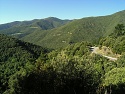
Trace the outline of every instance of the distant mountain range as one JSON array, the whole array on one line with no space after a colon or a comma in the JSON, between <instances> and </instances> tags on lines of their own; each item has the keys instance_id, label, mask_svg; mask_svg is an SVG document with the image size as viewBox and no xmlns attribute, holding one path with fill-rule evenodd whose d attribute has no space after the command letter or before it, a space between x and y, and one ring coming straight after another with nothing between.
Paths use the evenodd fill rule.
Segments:
<instances>
[{"instance_id":1,"label":"distant mountain range","mask_svg":"<svg viewBox=\"0 0 125 94\"><path fill-rule=\"evenodd\" d=\"M0 25L0 33L16 37L27 42L30 42L44 47L53 48L57 48L66 46L69 44L84 41L82 40L88 41L93 43L97 43L99 39L108 35L112 33L114 29L117 24L125 24L125 10L124 10L111 15L105 16L94 17L90 17L74 20L62 20L57 18L51 17L44 19L37 19L30 21L21 21L23 22L18 21L10 23Z\"/></svg>"}]
</instances>

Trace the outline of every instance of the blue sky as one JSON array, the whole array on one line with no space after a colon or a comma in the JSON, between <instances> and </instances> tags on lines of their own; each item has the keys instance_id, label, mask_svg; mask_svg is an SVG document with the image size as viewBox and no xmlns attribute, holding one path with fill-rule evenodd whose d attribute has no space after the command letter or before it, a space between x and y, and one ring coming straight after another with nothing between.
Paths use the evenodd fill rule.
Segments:
<instances>
[{"instance_id":1,"label":"blue sky","mask_svg":"<svg viewBox=\"0 0 125 94\"><path fill-rule=\"evenodd\" d=\"M84 17L97 16L103 16L112 14L119 11L125 10L125 0L0 0L0 24L1 24L14 21L20 21L27 20L40 19L50 17L56 17L62 19L79 19Z\"/></svg>"}]
</instances>

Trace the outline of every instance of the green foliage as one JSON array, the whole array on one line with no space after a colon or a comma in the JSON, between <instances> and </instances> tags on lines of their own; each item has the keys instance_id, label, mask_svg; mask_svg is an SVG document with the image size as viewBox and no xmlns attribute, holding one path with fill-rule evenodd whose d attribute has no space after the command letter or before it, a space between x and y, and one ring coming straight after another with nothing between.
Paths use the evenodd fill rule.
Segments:
<instances>
[{"instance_id":1,"label":"green foliage","mask_svg":"<svg viewBox=\"0 0 125 94\"><path fill-rule=\"evenodd\" d=\"M21 94L27 94L25 92L21 93L21 90L23 87L24 86L20 87L23 83L21 81L26 78L26 77L30 75L30 73L34 70L34 66L32 64L28 63L25 63L27 64L23 67L25 68L22 68L18 71L12 75L11 75L9 79L8 84L9 85L8 88L3 94L18 94L16 93Z\"/></svg>"},{"instance_id":2,"label":"green foliage","mask_svg":"<svg viewBox=\"0 0 125 94\"><path fill-rule=\"evenodd\" d=\"M125 67L125 54L124 52L120 58L118 58L118 59L116 63L117 63L117 66L118 68Z\"/></svg>"},{"instance_id":3,"label":"green foliage","mask_svg":"<svg viewBox=\"0 0 125 94\"><path fill-rule=\"evenodd\" d=\"M122 24L118 24L115 28L115 29L114 33L116 37L120 36L125 34L125 29L124 28L125 26Z\"/></svg>"},{"instance_id":4,"label":"green foliage","mask_svg":"<svg viewBox=\"0 0 125 94\"><path fill-rule=\"evenodd\" d=\"M114 53L121 54L124 52L125 52L125 38L124 31L125 33L124 25L122 24L118 24L115 28L114 32L109 36L100 40L100 45L106 46L111 48Z\"/></svg>"},{"instance_id":5,"label":"green foliage","mask_svg":"<svg viewBox=\"0 0 125 94\"><path fill-rule=\"evenodd\" d=\"M25 41L29 42L42 46L49 48L53 48L54 49L64 47L72 43L75 43L83 41L87 41L91 42L97 45L100 39L101 38L111 34L115 29L114 27L118 24L120 25L115 28L117 29L115 34L117 34L119 35L117 31L123 29L122 24L125 24L125 18L124 20L125 11L122 11L108 16L94 17L82 18L82 19L70 21L71 20L59 20L61 19L51 17L49 18L39 20L27 21L21 22L17 22L17 24L13 23L2 25L0 25L0 33L5 33L3 34L11 35ZM123 32L119 34L123 34L125 32Z\"/></svg>"},{"instance_id":6,"label":"green foliage","mask_svg":"<svg viewBox=\"0 0 125 94\"><path fill-rule=\"evenodd\" d=\"M93 45L91 43L87 42L80 42L82 43L78 43L67 46L64 50L65 53L69 56L84 56L82 55L86 54L90 52L90 49L89 48Z\"/></svg>"},{"instance_id":7,"label":"green foliage","mask_svg":"<svg viewBox=\"0 0 125 94\"><path fill-rule=\"evenodd\" d=\"M115 63L113 67L113 64L111 64L111 66L112 68L106 72L102 81L101 87L99 91L101 92L101 94L105 93L108 94L106 93L115 94L124 94L125 90L124 87L125 89L125 82L124 78L125 80L125 74L124 76L125 70L125 53L124 55L125 49L125 28L124 28L125 26L122 24L118 24L115 28L114 32L109 36L100 40L100 45L102 46L106 46L111 48L113 52L117 54L121 54L121 55ZM109 62L108 63L109 65Z\"/></svg>"},{"instance_id":8,"label":"green foliage","mask_svg":"<svg viewBox=\"0 0 125 94\"><path fill-rule=\"evenodd\" d=\"M35 20L33 22L34 24L31 22L25 24L21 23L19 28L19 23L18 22L15 29L15 23L10 29L11 25L2 29L8 28L13 31L8 34L16 33L16 30L21 30L20 28L24 28L25 30L21 32L28 32L22 34L28 34L28 41L31 41L35 43L43 45L45 47L54 48L60 48L55 50L50 50L25 42L23 42L14 38L8 37L4 35L0 35L0 94L102 94L106 93L115 94L124 94L125 90L125 74L124 76L125 68L125 49L124 44L125 46L124 25L122 24L118 24L117 27L115 21L111 18L117 18L118 23L120 19L119 14L123 16L124 12L120 12L106 17L95 17L87 18L79 20L75 20L66 25L62 26L68 22L63 22L58 19L50 18L42 20L43 21ZM111 61L107 59L107 58L97 54L91 53L90 47L93 47L93 44L81 40L85 40L97 43L99 38L103 36L105 30L108 31L112 31L114 27L114 34L100 40L100 49L103 45L112 49L113 53L117 53L123 55L116 61ZM32 28L31 33L29 30L34 26L39 26L38 30ZM21 36L27 40L27 36ZM114 25L109 26L108 22L109 23ZM44 29L41 33L40 29ZM96 30L98 32L92 32ZM64 49L59 47L65 47ZM30 24L30 29L28 28Z\"/></svg>"},{"instance_id":9,"label":"green foliage","mask_svg":"<svg viewBox=\"0 0 125 94\"><path fill-rule=\"evenodd\" d=\"M115 68L110 71L107 73L105 75L103 82L103 86L105 87L105 91L109 92L107 93L116 94L124 94L125 90L125 68L123 67L121 68Z\"/></svg>"},{"instance_id":10,"label":"green foliage","mask_svg":"<svg viewBox=\"0 0 125 94\"><path fill-rule=\"evenodd\" d=\"M110 88L114 92L118 92L115 94L123 94L122 92L124 85L123 72L124 74L124 55L117 60L116 62L110 61L106 58L102 56L90 53L90 48L93 45L86 41L74 44L71 44L66 47L62 49L54 50L47 54L48 50L44 49L40 50L43 52L37 57L32 58L31 56L32 60L25 60L26 59L30 58L28 57L21 57L22 56L19 49L18 52L20 57L19 58L23 58L24 60L24 61L21 59L19 61L15 60L18 58L13 57L10 56L11 60L10 62L8 58L6 62L0 63L0 77L1 81L0 82L1 86L0 89L0 93L7 94L66 94L64 93L71 94L83 94L81 93L88 94L97 94L101 93L110 92ZM4 42L6 38L10 40L6 40L8 41L13 40L12 44L9 44L4 47L8 47L10 48L14 46L15 47L21 46L20 48L24 49L28 46L29 47L25 50L31 49L29 50L34 49L34 53L38 51L39 53L39 49L35 49L34 45L28 44L24 42L14 39L12 39L9 37L1 35ZM116 77L117 75L117 80L113 78ZM110 81L112 77L113 80L114 81ZM21 45L17 45L18 42ZM114 74L117 72L119 74ZM105 44L111 45L107 43ZM4 36L5 39L3 39ZM112 40L111 37L110 40ZM30 45L30 49L29 46L28 45ZM32 55L34 55L33 52ZM29 53L28 56L30 55ZM31 63L34 62L36 63Z\"/></svg>"},{"instance_id":11,"label":"green foliage","mask_svg":"<svg viewBox=\"0 0 125 94\"><path fill-rule=\"evenodd\" d=\"M15 60L15 61L18 60L16 61L27 62L28 60L32 60L34 57L34 59L38 57L41 53L41 51L45 51L45 49L39 46L34 45L26 42L23 42L14 38L8 37L4 35L0 35L0 55L1 53L0 58L0 62L10 61L10 63L12 59L12 61Z\"/></svg>"},{"instance_id":12,"label":"green foliage","mask_svg":"<svg viewBox=\"0 0 125 94\"><path fill-rule=\"evenodd\" d=\"M113 48L115 41L115 39L111 37L105 37L107 38L102 38L99 43L101 45L103 45L107 47Z\"/></svg>"},{"instance_id":13,"label":"green foliage","mask_svg":"<svg viewBox=\"0 0 125 94\"><path fill-rule=\"evenodd\" d=\"M2 93L7 89L9 84L8 82L11 76L23 68L29 63L27 62L31 63L35 62L35 61L40 55L41 54L47 53L48 51L48 50L39 46L34 45L30 43L24 42L21 41L14 38L13 38L3 35L0 34L0 93Z\"/></svg>"},{"instance_id":14,"label":"green foliage","mask_svg":"<svg viewBox=\"0 0 125 94\"><path fill-rule=\"evenodd\" d=\"M125 73L124 75L125 71L125 68L124 67L122 68L115 68L107 73L105 74L104 85L105 86L109 86L111 84L112 85L116 85L122 83L124 83L125 81ZM115 79L114 80L114 78L115 78Z\"/></svg>"},{"instance_id":15,"label":"green foliage","mask_svg":"<svg viewBox=\"0 0 125 94\"><path fill-rule=\"evenodd\" d=\"M91 44L87 42L80 42L82 43L78 43L70 45L67 47L61 50L59 50L53 51L45 56L42 55L37 61L36 64L36 70L23 80L22 84L23 83L25 82L26 84L19 86L22 87L24 86L25 87L20 90L22 91L21 93L25 92L26 93L31 92L34 94L44 93L47 94L61 94L68 93L68 94L72 93L81 94L81 93L88 94L96 94L96 91L101 81L101 77L103 77L105 73L106 72L107 72L115 67L115 64L113 67L114 62L110 62L110 64L109 64L107 59L97 55L89 56L90 52L89 54L88 48L89 48ZM29 86L31 79L32 81L32 85ZM81 53L81 51L85 53L82 53L78 54L79 50ZM80 47L83 47L82 51L81 49L80 51ZM43 57L45 58L47 59L43 59Z\"/></svg>"},{"instance_id":16,"label":"green foliage","mask_svg":"<svg viewBox=\"0 0 125 94\"><path fill-rule=\"evenodd\" d=\"M56 58L56 60L51 63L50 64L37 62L36 69L36 71L31 73L30 74L29 76L25 76L25 78L19 83L23 83L18 85L20 86L18 87L24 87L19 89L21 90L17 90L15 89L14 88L15 92L22 94L24 93L25 94L29 93L36 94L61 94L68 93L66 94L74 93L78 94L82 93L87 94L95 94L98 82L98 79L96 82L96 77L97 79L98 75L94 73L94 67L87 65L89 66L83 67L85 66L84 62L82 62L80 63L73 59L68 61L67 59L64 63L64 61L59 59L60 58ZM31 82L32 80L32 84Z\"/></svg>"},{"instance_id":17,"label":"green foliage","mask_svg":"<svg viewBox=\"0 0 125 94\"><path fill-rule=\"evenodd\" d=\"M51 17L44 19L38 19L40 20L36 19L31 21L24 21L20 22L18 21L10 23L0 25L0 33L9 35L13 36L17 38L18 38L22 39L21 38L26 36L34 32L35 31L41 31L51 29L62 26L63 25L71 21L72 20L61 20L57 18Z\"/></svg>"}]
</instances>

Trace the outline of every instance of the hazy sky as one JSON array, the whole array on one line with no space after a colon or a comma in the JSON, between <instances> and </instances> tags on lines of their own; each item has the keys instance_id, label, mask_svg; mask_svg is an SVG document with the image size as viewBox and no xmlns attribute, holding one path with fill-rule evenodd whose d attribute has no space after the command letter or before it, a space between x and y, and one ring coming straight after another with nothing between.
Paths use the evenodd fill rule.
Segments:
<instances>
[{"instance_id":1,"label":"hazy sky","mask_svg":"<svg viewBox=\"0 0 125 94\"><path fill-rule=\"evenodd\" d=\"M77 19L85 17L94 16L100 16L109 15L122 10L125 10L125 0L0 0L0 24L15 21L20 21L27 20L38 19L50 17L56 17L62 19Z\"/></svg>"}]
</instances>

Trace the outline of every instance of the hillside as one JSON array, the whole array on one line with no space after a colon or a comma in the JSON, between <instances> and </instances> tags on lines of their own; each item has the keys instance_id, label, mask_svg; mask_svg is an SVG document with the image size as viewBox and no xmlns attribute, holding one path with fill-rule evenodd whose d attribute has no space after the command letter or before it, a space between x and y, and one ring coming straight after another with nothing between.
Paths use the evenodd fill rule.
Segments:
<instances>
[{"instance_id":1,"label":"hillside","mask_svg":"<svg viewBox=\"0 0 125 94\"><path fill-rule=\"evenodd\" d=\"M18 38L25 41L37 44L37 45L41 45L45 47L52 48L58 48L68 46L66 45L70 44L83 41L88 41L94 43L98 43L99 39L106 36L110 35L113 31L115 26L120 23L121 25L121 23L125 24L125 11L121 11L114 14L106 16L95 17L81 18L83 19L73 20L73 21L66 24L61 26L55 26L55 28L52 28L51 25L45 22L43 22L43 24L47 24L47 27L41 26L39 25L40 28L32 27L31 25L31 27L24 25L26 26L18 27L18 25L15 29L15 27L9 29L5 29L1 31L0 32L1 33L10 34L8 35L13 35ZM11 34L9 33L12 32ZM20 32L17 32L18 31Z\"/></svg>"},{"instance_id":2,"label":"hillside","mask_svg":"<svg viewBox=\"0 0 125 94\"><path fill-rule=\"evenodd\" d=\"M113 49L112 55L120 51L121 56L116 60L114 61L111 60L106 57L99 54L92 54L89 48L94 46L94 45L88 42L84 41L72 44L70 44L62 49L54 50L48 53L48 49L43 48L39 46L34 45L30 43L24 42L8 36L0 34L0 85L0 94L55 94L103 94L106 92L113 94L124 94L125 90L124 88L125 86L125 74L124 76L125 68L125 51L124 47L122 46L125 44L124 40L125 32L119 31L123 33L121 33L117 35L115 30L112 35L111 35L100 41L100 47L102 46L102 50L105 49L103 45L106 45L108 48L108 44L110 44L109 47L113 46L114 42L115 41L109 41L115 39L116 41L115 45L116 45L116 43L118 48L123 48L123 49ZM112 47L107 53L110 51L111 53ZM119 25L115 27L118 27L123 25ZM125 30L122 26L123 29L121 30ZM115 77L116 79L113 78Z\"/></svg>"},{"instance_id":3,"label":"hillside","mask_svg":"<svg viewBox=\"0 0 125 94\"><path fill-rule=\"evenodd\" d=\"M5 35L0 34L0 62L12 61L11 60L13 59L14 60L26 62L29 60L34 58L34 59L38 58L38 57L41 53L42 52L46 51L46 49L42 48L43 47L37 46L35 45L30 43L24 42L20 40L14 39L16 38L9 37Z\"/></svg>"},{"instance_id":4,"label":"hillside","mask_svg":"<svg viewBox=\"0 0 125 94\"><path fill-rule=\"evenodd\" d=\"M115 26L119 23L125 23L125 18L124 20L125 12L125 11L121 11L123 12L119 12L112 15L97 17L90 17L77 20L75 20L65 25L54 29L41 32L37 32L37 31L32 33L27 36L23 37L22 40L35 43L39 45L41 44L45 46L46 47L55 48L67 46L69 44L79 42L84 40L85 41L94 42L92 43L97 43L100 38L103 37L104 37L112 33L114 29Z\"/></svg>"},{"instance_id":5,"label":"hillside","mask_svg":"<svg viewBox=\"0 0 125 94\"><path fill-rule=\"evenodd\" d=\"M29 68L31 64L34 64L35 60L41 55L47 53L48 50L39 46L37 46L33 44L21 41L11 37L9 37L5 35L0 34L0 94L8 88L8 80L10 79L11 75L15 74L18 71L26 66L29 66Z\"/></svg>"},{"instance_id":6,"label":"hillside","mask_svg":"<svg viewBox=\"0 0 125 94\"><path fill-rule=\"evenodd\" d=\"M91 54L90 49L89 49L92 45L91 43L85 42L83 40L83 42L72 44L62 49L58 50L54 50L43 57L43 55L41 55L36 61L34 66L33 64L31 69L31 65L26 68L22 70L17 71L16 73L11 76L8 82L9 86L4 93L7 94L19 93L20 94L29 94L27 93L36 94L104 94L105 92L113 94L124 94L125 90L125 74L124 76L125 69L125 65L124 63L125 59L125 55L124 55L117 60L116 61L112 61L103 56L95 54ZM30 67L30 72L29 70Z\"/></svg>"},{"instance_id":7,"label":"hillside","mask_svg":"<svg viewBox=\"0 0 125 94\"><path fill-rule=\"evenodd\" d=\"M37 31L41 31L55 28L59 27L71 21L72 20L63 20L53 17L48 17L50 18L41 19L37 19L30 21L16 21L11 23L3 24L0 25L0 33L10 35L15 37L20 38L32 33L32 32Z\"/></svg>"}]
</instances>

